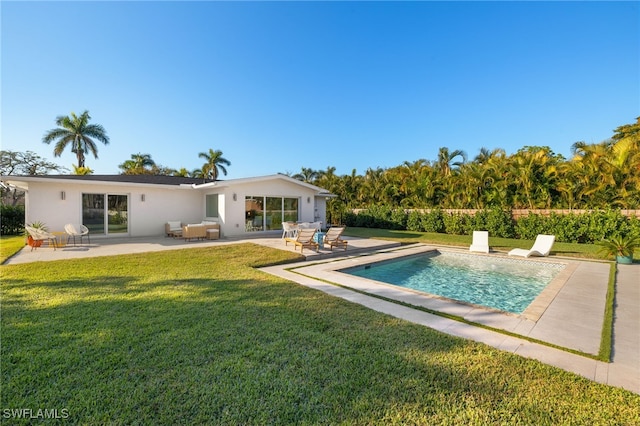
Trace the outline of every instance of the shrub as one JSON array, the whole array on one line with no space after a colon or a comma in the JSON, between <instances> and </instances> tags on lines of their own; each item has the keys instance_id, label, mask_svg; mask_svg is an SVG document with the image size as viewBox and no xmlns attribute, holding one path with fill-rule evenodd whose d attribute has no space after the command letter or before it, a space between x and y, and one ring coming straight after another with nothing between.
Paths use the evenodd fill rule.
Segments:
<instances>
[{"instance_id":1,"label":"shrub","mask_svg":"<svg viewBox=\"0 0 640 426\"><path fill-rule=\"evenodd\" d=\"M546 219L544 216L530 213L526 216L521 217L516 221L515 230L516 237L520 239L534 240L538 234L545 234L545 225Z\"/></svg>"},{"instance_id":2,"label":"shrub","mask_svg":"<svg viewBox=\"0 0 640 426\"><path fill-rule=\"evenodd\" d=\"M504 238L512 238L515 236L514 223L510 211L505 211L498 208L494 208L486 211L484 227L489 233L491 235Z\"/></svg>"},{"instance_id":3,"label":"shrub","mask_svg":"<svg viewBox=\"0 0 640 426\"><path fill-rule=\"evenodd\" d=\"M445 233L445 228L442 210L438 209L434 209L429 212L425 214L421 217L421 224L424 232Z\"/></svg>"},{"instance_id":4,"label":"shrub","mask_svg":"<svg viewBox=\"0 0 640 426\"><path fill-rule=\"evenodd\" d=\"M25 220L25 213L24 206L18 206L0 205L0 235L20 235L23 233Z\"/></svg>"},{"instance_id":5,"label":"shrub","mask_svg":"<svg viewBox=\"0 0 640 426\"><path fill-rule=\"evenodd\" d=\"M448 234L457 235L464 235L468 233L465 224L465 220L462 214L451 213L451 214L443 214L443 220L445 228L445 232Z\"/></svg>"},{"instance_id":6,"label":"shrub","mask_svg":"<svg viewBox=\"0 0 640 426\"><path fill-rule=\"evenodd\" d=\"M414 231L423 232L424 230L422 224L422 220L424 215L420 212L416 210L413 210L408 213L407 218L406 229L410 231Z\"/></svg>"}]
</instances>

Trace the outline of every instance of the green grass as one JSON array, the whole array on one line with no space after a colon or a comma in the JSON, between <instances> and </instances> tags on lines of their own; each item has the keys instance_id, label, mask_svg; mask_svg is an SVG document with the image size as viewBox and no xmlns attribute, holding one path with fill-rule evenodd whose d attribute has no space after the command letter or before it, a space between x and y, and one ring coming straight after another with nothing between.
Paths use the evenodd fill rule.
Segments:
<instances>
[{"instance_id":1,"label":"green grass","mask_svg":"<svg viewBox=\"0 0 640 426\"><path fill-rule=\"evenodd\" d=\"M25 246L25 236L10 236L8 237L0 237L0 264L4 263L5 261L16 253Z\"/></svg>"},{"instance_id":2,"label":"green grass","mask_svg":"<svg viewBox=\"0 0 640 426\"><path fill-rule=\"evenodd\" d=\"M412 324L255 270L256 266L294 261L298 255L249 243L230 246L2 266L1 297L0 408L68 409L69 423L96 424L535 424L635 424L640 416L640 395L599 384L553 367Z\"/></svg>"}]
</instances>

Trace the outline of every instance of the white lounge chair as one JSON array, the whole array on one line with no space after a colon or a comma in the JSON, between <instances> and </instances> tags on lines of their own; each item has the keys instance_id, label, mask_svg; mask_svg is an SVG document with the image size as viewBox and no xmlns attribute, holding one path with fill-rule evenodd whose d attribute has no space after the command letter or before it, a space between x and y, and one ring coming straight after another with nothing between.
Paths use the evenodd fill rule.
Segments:
<instances>
[{"instance_id":1,"label":"white lounge chair","mask_svg":"<svg viewBox=\"0 0 640 426\"><path fill-rule=\"evenodd\" d=\"M514 256L521 256L527 258L531 256L539 256L544 257L548 256L555 240L555 235L549 235L539 234L536 238L535 242L530 250L516 248L511 250L507 255Z\"/></svg>"},{"instance_id":2,"label":"white lounge chair","mask_svg":"<svg viewBox=\"0 0 640 426\"><path fill-rule=\"evenodd\" d=\"M489 253L489 245L488 241L489 235L488 231L473 231L473 238L472 243L468 249L472 252L478 252Z\"/></svg>"}]
</instances>

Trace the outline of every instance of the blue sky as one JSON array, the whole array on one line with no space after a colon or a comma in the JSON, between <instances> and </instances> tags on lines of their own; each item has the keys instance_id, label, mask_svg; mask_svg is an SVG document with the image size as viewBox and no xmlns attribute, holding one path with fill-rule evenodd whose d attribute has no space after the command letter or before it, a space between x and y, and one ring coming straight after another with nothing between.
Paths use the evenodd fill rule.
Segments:
<instances>
[{"instance_id":1,"label":"blue sky","mask_svg":"<svg viewBox=\"0 0 640 426\"><path fill-rule=\"evenodd\" d=\"M567 157L575 141L599 142L612 136L615 127L635 122L640 113L640 10L639 2L23 2L1 1L1 149L32 152L70 169L76 160L71 151L53 158L53 146L41 143L44 132L55 127L55 117L89 110L93 122L104 125L112 142L108 146L99 144L99 159L88 156L86 164L98 174L119 174L118 165L137 153L150 154L159 165L190 170L203 166L198 154L211 148L221 151L231 163L226 179L301 171L301 167L323 170L332 165L338 175L379 167L386 168L421 159L436 160L439 147L465 150L471 160L483 148L503 148L510 154L527 145L548 146Z\"/></svg>"}]
</instances>

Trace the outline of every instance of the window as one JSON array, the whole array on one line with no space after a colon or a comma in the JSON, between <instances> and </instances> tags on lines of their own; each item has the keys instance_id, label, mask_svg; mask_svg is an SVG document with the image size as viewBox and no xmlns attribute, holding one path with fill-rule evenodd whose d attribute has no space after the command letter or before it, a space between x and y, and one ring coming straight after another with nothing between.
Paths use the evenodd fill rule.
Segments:
<instances>
[{"instance_id":1,"label":"window","mask_svg":"<svg viewBox=\"0 0 640 426\"><path fill-rule=\"evenodd\" d=\"M255 196L245 197L245 216L246 222L245 231L282 230L282 221L297 221L299 212L298 208L299 202L298 198L275 197Z\"/></svg>"},{"instance_id":2,"label":"window","mask_svg":"<svg viewBox=\"0 0 640 426\"><path fill-rule=\"evenodd\" d=\"M207 194L206 197L206 206L205 217L215 218L219 217L219 194Z\"/></svg>"}]
</instances>

